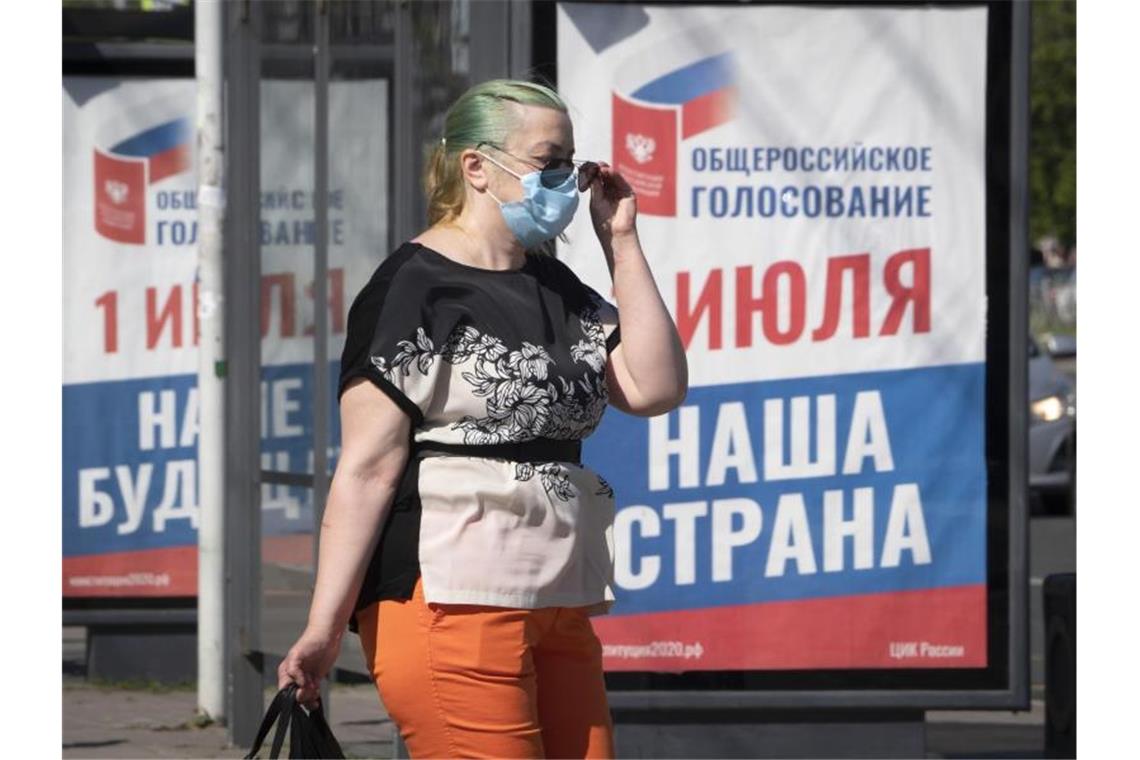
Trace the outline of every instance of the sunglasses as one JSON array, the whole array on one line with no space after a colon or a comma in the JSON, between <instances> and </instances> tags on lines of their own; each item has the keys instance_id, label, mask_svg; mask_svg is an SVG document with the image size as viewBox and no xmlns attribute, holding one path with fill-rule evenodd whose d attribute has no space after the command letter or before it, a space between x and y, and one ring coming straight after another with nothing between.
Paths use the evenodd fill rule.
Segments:
<instances>
[{"instance_id":1,"label":"sunglasses","mask_svg":"<svg viewBox=\"0 0 1140 760\"><path fill-rule=\"evenodd\" d=\"M552 189L561 186L577 170L577 186L579 191L585 191L590 185L601 169L597 162L587 160L560 158L552 158L539 169L539 180L541 185L548 189ZM534 168L535 164L508 152L496 144L484 141L475 146L477 151L482 145L488 145Z\"/></svg>"}]
</instances>

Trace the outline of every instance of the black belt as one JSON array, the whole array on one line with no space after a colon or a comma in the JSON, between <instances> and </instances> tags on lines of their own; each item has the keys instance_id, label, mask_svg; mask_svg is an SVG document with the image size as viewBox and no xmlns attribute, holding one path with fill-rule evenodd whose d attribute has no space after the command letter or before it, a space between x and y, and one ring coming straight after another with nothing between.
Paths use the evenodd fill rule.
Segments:
<instances>
[{"instance_id":1,"label":"black belt","mask_svg":"<svg viewBox=\"0 0 1140 760\"><path fill-rule=\"evenodd\" d=\"M567 461L580 464L581 440L564 440L544 438L538 438L526 441L495 444L453 444L427 440L413 443L413 451L419 456L418 452L431 451L464 456L473 456L505 459L524 462L545 461Z\"/></svg>"}]
</instances>

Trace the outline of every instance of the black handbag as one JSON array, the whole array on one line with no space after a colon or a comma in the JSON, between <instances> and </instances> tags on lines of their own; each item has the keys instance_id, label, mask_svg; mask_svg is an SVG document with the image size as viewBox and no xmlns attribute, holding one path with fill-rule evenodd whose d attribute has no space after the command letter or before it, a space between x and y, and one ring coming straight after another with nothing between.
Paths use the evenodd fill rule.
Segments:
<instances>
[{"instance_id":1,"label":"black handbag","mask_svg":"<svg viewBox=\"0 0 1140 760\"><path fill-rule=\"evenodd\" d=\"M245 760L253 760L275 722L277 726L269 756L272 760L278 758L283 745L286 725L288 724L290 741L289 758L328 758L341 759L345 757L326 720L319 704L308 712L295 698L297 684L291 683L277 693L266 712L250 752L245 756Z\"/></svg>"}]
</instances>

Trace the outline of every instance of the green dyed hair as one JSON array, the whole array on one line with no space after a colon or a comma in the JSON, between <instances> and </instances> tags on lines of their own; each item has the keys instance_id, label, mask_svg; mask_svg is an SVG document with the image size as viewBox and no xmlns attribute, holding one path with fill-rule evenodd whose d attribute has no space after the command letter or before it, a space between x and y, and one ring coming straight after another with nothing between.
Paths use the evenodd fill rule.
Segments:
<instances>
[{"instance_id":1,"label":"green dyed hair","mask_svg":"<svg viewBox=\"0 0 1140 760\"><path fill-rule=\"evenodd\" d=\"M567 104L552 88L540 83L514 79L492 79L473 85L458 98L447 111L444 121L443 142L437 139L425 164L424 184L427 196L427 214L429 226L459 217L464 207L465 189L459 163L455 158L462 150L475 147L482 142L490 142L500 146L505 145L508 135L519 127L518 115L506 101L552 108L567 113ZM553 249L553 240L548 248Z\"/></svg>"}]
</instances>

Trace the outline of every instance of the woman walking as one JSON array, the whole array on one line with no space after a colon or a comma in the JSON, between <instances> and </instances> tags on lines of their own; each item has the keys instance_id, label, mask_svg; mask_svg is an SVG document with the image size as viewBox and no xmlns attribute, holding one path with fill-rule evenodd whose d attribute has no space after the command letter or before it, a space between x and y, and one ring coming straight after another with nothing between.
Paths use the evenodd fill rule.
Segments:
<instances>
[{"instance_id":1,"label":"woman walking","mask_svg":"<svg viewBox=\"0 0 1140 760\"><path fill-rule=\"evenodd\" d=\"M452 105L428 168L429 228L402 244L381 263L350 307L338 394L342 424L342 447L321 527L318 571L307 626L278 669L280 687L296 681L303 705L319 701L319 683L336 661L345 627L357 633L382 700L413 757L613 757L613 738L602 668L602 648L588 618L608 612L613 602L613 492L602 477L580 464L580 442L597 427L607 402L632 415L655 416L678 406L687 391L687 367L681 342L654 281L636 233L636 198L625 180L605 163L574 160L574 134L565 103L551 88L521 80L492 80L473 86ZM587 191L594 230L612 277L616 308L549 253Z\"/></svg>"}]
</instances>

